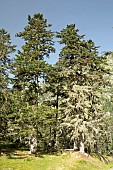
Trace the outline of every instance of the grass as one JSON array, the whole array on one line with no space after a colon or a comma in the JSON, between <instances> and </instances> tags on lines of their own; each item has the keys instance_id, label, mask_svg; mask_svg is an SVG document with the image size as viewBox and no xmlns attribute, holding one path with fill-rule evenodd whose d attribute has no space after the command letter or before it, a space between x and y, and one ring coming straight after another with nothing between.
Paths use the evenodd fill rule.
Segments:
<instances>
[{"instance_id":1,"label":"grass","mask_svg":"<svg viewBox=\"0 0 113 170\"><path fill-rule=\"evenodd\" d=\"M28 151L16 151L9 154L10 155L5 155L5 154L0 157L0 170L109 170L109 168L113 167L113 162L109 162L108 164L105 164L98 159L98 158L91 157L89 158L81 157L77 158L75 153L56 154L49 155L44 155L38 156L32 155L32 156L28 154Z\"/></svg>"},{"instance_id":2,"label":"grass","mask_svg":"<svg viewBox=\"0 0 113 170\"><path fill-rule=\"evenodd\" d=\"M72 165L68 168L67 166L67 169L64 170L109 170L112 166L113 168L113 163L110 163L106 165L102 163L96 164L96 161L95 164L92 162L81 159L78 160Z\"/></svg>"}]
</instances>

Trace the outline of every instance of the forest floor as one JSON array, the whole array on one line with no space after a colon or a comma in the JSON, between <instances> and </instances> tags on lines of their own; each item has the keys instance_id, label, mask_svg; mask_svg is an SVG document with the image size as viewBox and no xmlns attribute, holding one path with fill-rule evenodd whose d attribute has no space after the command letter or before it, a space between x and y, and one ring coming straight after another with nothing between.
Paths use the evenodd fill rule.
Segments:
<instances>
[{"instance_id":1,"label":"forest floor","mask_svg":"<svg viewBox=\"0 0 113 170\"><path fill-rule=\"evenodd\" d=\"M0 160L0 170L110 170L113 166L113 158L111 157L107 157L101 156L94 154L91 155L93 156L90 156L86 154L81 154L78 152L67 153L65 152L61 154L62 153L46 154L30 155L28 151L22 150L15 150L17 151L7 152L1 153Z\"/></svg>"}]
</instances>

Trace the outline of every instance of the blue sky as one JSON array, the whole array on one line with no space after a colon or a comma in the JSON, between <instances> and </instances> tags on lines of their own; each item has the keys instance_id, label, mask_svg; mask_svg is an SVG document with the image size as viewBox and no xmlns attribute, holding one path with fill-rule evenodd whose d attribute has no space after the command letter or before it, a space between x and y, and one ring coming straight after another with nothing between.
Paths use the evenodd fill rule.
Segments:
<instances>
[{"instance_id":1,"label":"blue sky","mask_svg":"<svg viewBox=\"0 0 113 170\"><path fill-rule=\"evenodd\" d=\"M113 51L113 0L0 0L0 28L4 28L5 29L11 34L12 42L17 45L17 49L21 48L22 42L20 38L15 38L15 34L23 30L24 28L27 24L27 16L30 15L32 16L36 13L42 13L49 23L52 24L52 28L50 28L54 31L59 31L64 28L65 28L67 24L75 23L77 28L80 30L79 34L86 34L85 39L92 39L98 47L100 45L99 52L100 53L104 51ZM50 63L54 63L57 61L60 48L57 43L56 45L56 49L57 48L56 54L52 55L55 57L50 56Z\"/></svg>"}]
</instances>

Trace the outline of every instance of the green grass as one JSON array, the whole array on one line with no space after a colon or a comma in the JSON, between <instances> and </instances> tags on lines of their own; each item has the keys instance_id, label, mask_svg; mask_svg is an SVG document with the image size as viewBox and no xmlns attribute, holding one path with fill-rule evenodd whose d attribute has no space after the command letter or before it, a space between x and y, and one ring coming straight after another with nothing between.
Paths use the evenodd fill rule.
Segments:
<instances>
[{"instance_id":1,"label":"green grass","mask_svg":"<svg viewBox=\"0 0 113 170\"><path fill-rule=\"evenodd\" d=\"M58 168L56 167L61 165L60 164L63 159L63 156L60 162L60 160L61 156L53 155L44 155L37 157L28 155L27 152L22 152L18 151L18 152L15 153L17 154L10 154L10 156L1 156L0 159L0 170L50 170L53 166L53 169L54 170L54 168Z\"/></svg>"},{"instance_id":2,"label":"green grass","mask_svg":"<svg viewBox=\"0 0 113 170\"><path fill-rule=\"evenodd\" d=\"M109 168L113 167L113 162L108 164L107 165L102 163L103 162L100 163L99 161L99 164L96 164L95 162L95 164L92 162L81 159L78 160L72 165L68 167L66 167L68 168L64 170L109 170Z\"/></svg>"},{"instance_id":3,"label":"green grass","mask_svg":"<svg viewBox=\"0 0 113 170\"><path fill-rule=\"evenodd\" d=\"M34 157L36 156L30 156L27 151L17 151L13 153L12 153L9 155L8 156L4 155L0 157L0 170L107 170L111 167L113 167L113 162L111 162L107 164L105 164L98 159L96 158L92 158L88 159L84 158L77 158L75 157L75 153L71 154L67 153L68 154L64 154L54 155L56 154L50 155L45 155Z\"/></svg>"}]
</instances>

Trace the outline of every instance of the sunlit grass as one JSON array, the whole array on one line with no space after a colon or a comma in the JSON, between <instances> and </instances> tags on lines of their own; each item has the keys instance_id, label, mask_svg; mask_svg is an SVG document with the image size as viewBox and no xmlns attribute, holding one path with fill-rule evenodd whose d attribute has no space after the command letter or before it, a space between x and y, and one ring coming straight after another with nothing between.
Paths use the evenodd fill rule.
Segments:
<instances>
[{"instance_id":1,"label":"sunlit grass","mask_svg":"<svg viewBox=\"0 0 113 170\"><path fill-rule=\"evenodd\" d=\"M113 162L108 163L110 164L105 164L96 158L90 159L76 158L74 154L70 154L70 153L55 155L57 154L47 155L42 155L34 156L36 155L30 156L28 153L28 151L18 151L13 153L12 153L9 155L8 156L4 155L0 157L0 170L107 170L111 167L113 167Z\"/></svg>"},{"instance_id":2,"label":"sunlit grass","mask_svg":"<svg viewBox=\"0 0 113 170\"><path fill-rule=\"evenodd\" d=\"M113 162L108 164L107 165L102 163L103 162L98 162L98 161L94 163L86 160L80 159L76 161L75 160L74 164L69 166L70 167L65 168L65 170L109 170L109 168L113 167Z\"/></svg>"}]
</instances>

